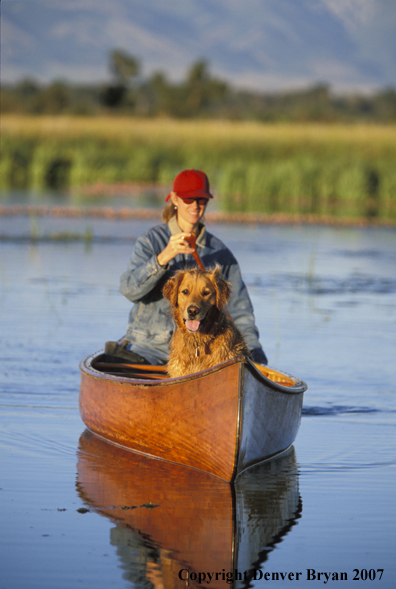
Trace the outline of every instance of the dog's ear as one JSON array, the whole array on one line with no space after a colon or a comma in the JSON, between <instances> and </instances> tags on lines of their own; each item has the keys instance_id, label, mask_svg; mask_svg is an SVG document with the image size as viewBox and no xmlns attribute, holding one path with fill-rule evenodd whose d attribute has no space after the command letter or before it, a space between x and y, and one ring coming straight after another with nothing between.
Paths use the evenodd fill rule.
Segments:
<instances>
[{"instance_id":1,"label":"dog's ear","mask_svg":"<svg viewBox=\"0 0 396 589\"><path fill-rule=\"evenodd\" d=\"M213 284L216 290L216 307L221 311L225 305L231 293L231 288L229 283L220 276L222 271L220 265L216 264L216 265L213 271Z\"/></svg>"},{"instance_id":2,"label":"dog's ear","mask_svg":"<svg viewBox=\"0 0 396 589\"><path fill-rule=\"evenodd\" d=\"M178 290L183 277L182 272L178 272L175 276L169 279L165 284L163 288L163 293L164 297L170 301L172 307L177 307L178 295Z\"/></svg>"}]
</instances>

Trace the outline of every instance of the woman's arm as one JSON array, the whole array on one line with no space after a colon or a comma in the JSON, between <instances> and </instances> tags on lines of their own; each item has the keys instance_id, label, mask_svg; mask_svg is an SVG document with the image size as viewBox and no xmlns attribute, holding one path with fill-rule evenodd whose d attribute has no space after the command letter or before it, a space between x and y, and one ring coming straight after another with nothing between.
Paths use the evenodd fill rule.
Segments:
<instances>
[{"instance_id":1,"label":"woman's arm","mask_svg":"<svg viewBox=\"0 0 396 589\"><path fill-rule=\"evenodd\" d=\"M185 236L190 234L181 233L170 236L160 232L150 231L137 239L131 259L129 263L127 271L121 276L120 285L120 292L132 302L136 302L140 300L154 289L160 280L169 269L169 263L179 254L189 254L194 251L184 239Z\"/></svg>"},{"instance_id":2,"label":"woman's arm","mask_svg":"<svg viewBox=\"0 0 396 589\"><path fill-rule=\"evenodd\" d=\"M155 250L155 241L153 237L149 232L137 239L132 256L128 265L126 272L122 274L120 281L120 292L132 302L137 302L152 291L167 271L168 268L160 265L157 259L158 254Z\"/></svg>"}]
</instances>

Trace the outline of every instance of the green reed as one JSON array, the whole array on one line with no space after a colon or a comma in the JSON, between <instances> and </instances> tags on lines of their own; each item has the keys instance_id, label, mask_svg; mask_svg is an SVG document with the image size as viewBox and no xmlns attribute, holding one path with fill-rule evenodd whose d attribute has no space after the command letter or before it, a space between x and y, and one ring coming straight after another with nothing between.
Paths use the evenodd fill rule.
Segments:
<instances>
[{"instance_id":1,"label":"green reed","mask_svg":"<svg viewBox=\"0 0 396 589\"><path fill-rule=\"evenodd\" d=\"M256 162L230 161L224 167L218 187L223 196L223 207L228 211L261 212L281 212L323 215L331 215L340 217L377 216L383 218L395 218L396 175L391 163L366 161L361 158L332 158L328 160L307 154L301 155L297 154L293 157Z\"/></svg>"},{"instance_id":2,"label":"green reed","mask_svg":"<svg viewBox=\"0 0 396 589\"><path fill-rule=\"evenodd\" d=\"M1 188L76 188L98 183L159 183L168 189L177 173L184 168L205 169L223 211L270 213L274 212L325 215L340 217L373 217L384 219L396 219L396 128L369 126L260 125L250 123L149 121L125 119L68 119L10 118L3 121L0 179Z\"/></svg>"}]
</instances>

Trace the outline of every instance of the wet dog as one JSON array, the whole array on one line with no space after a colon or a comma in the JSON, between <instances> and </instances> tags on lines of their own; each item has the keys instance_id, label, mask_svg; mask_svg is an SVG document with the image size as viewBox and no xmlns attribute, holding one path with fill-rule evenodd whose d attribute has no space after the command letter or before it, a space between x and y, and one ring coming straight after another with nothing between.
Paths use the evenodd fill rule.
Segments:
<instances>
[{"instance_id":1,"label":"wet dog","mask_svg":"<svg viewBox=\"0 0 396 589\"><path fill-rule=\"evenodd\" d=\"M196 268L186 271L178 271L165 285L163 291L164 296L170 301L176 325L176 329L171 342L168 366L168 373L170 377L182 376L200 371L235 357L242 358L246 356L250 357L249 351L240 332L226 314L225 305L231 293L230 284L221 277L221 268L218 264L213 270L206 271Z\"/></svg>"}]
</instances>

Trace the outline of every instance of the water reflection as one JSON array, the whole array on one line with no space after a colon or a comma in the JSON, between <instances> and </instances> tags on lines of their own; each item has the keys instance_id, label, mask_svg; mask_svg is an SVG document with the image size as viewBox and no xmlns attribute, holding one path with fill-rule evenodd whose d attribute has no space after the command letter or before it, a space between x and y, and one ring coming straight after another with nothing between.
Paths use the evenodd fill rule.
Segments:
<instances>
[{"instance_id":1,"label":"water reflection","mask_svg":"<svg viewBox=\"0 0 396 589\"><path fill-rule=\"evenodd\" d=\"M117 550L124 578L140 588L156 587L160 588L208 585L212 587L248 587L252 578L260 576L260 570L274 547L290 530L302 514L294 447L281 457L247 471L232 485L205 473L141 456L110 444L85 431L79 441L77 472L77 491L87 508L110 518L116 525L111 531L110 542Z\"/></svg>"}]
</instances>

